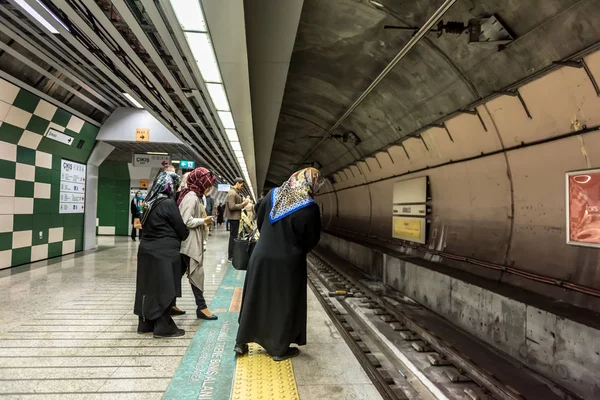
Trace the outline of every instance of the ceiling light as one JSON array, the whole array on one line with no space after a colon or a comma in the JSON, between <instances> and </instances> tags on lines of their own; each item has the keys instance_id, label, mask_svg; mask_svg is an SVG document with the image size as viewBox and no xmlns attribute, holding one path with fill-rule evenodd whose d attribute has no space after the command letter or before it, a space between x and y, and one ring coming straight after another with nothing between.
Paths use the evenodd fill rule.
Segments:
<instances>
[{"instance_id":1,"label":"ceiling light","mask_svg":"<svg viewBox=\"0 0 600 400\"><path fill-rule=\"evenodd\" d=\"M171 163L174 164L178 164L181 162L178 160L172 160Z\"/></svg>"},{"instance_id":2,"label":"ceiling light","mask_svg":"<svg viewBox=\"0 0 600 400\"><path fill-rule=\"evenodd\" d=\"M211 82L220 83L222 82L218 64L214 52L211 40L207 33L189 32L185 32L189 46L196 60L198 67L205 82Z\"/></svg>"},{"instance_id":3,"label":"ceiling light","mask_svg":"<svg viewBox=\"0 0 600 400\"><path fill-rule=\"evenodd\" d=\"M168 155L168 153L164 152L146 152L146 154L151 155Z\"/></svg>"},{"instance_id":4,"label":"ceiling light","mask_svg":"<svg viewBox=\"0 0 600 400\"><path fill-rule=\"evenodd\" d=\"M235 124L233 118L232 113L228 111L218 111L218 114L224 128L227 129L235 129Z\"/></svg>"},{"instance_id":5,"label":"ceiling light","mask_svg":"<svg viewBox=\"0 0 600 400\"><path fill-rule=\"evenodd\" d=\"M207 32L207 26L199 0L170 0L171 4L175 13L179 23L184 31L194 31Z\"/></svg>"},{"instance_id":6,"label":"ceiling light","mask_svg":"<svg viewBox=\"0 0 600 400\"><path fill-rule=\"evenodd\" d=\"M227 137L228 135L228 140L231 142L239 142L239 138L235 129L226 129Z\"/></svg>"},{"instance_id":7,"label":"ceiling light","mask_svg":"<svg viewBox=\"0 0 600 400\"><path fill-rule=\"evenodd\" d=\"M53 34L57 34L60 32L56 28L45 19L34 9L24 0L15 0L16 3ZM38 0L37 0L38 4L39 4L59 23L68 30L64 24Z\"/></svg>"},{"instance_id":8,"label":"ceiling light","mask_svg":"<svg viewBox=\"0 0 600 400\"><path fill-rule=\"evenodd\" d=\"M238 161L244 159L243 154L241 151L235 151L236 158L238 158Z\"/></svg>"},{"instance_id":9,"label":"ceiling light","mask_svg":"<svg viewBox=\"0 0 600 400\"><path fill-rule=\"evenodd\" d=\"M371 0L368 1L374 6L378 8L384 8L385 6L381 3L377 1Z\"/></svg>"},{"instance_id":10,"label":"ceiling light","mask_svg":"<svg viewBox=\"0 0 600 400\"><path fill-rule=\"evenodd\" d=\"M211 98L215 106L218 111L230 111L229 103L224 88L223 84L213 83L207 83L206 85Z\"/></svg>"},{"instance_id":11,"label":"ceiling light","mask_svg":"<svg viewBox=\"0 0 600 400\"><path fill-rule=\"evenodd\" d=\"M241 151L241 147L239 142L232 142L231 144L234 151Z\"/></svg>"},{"instance_id":12,"label":"ceiling light","mask_svg":"<svg viewBox=\"0 0 600 400\"><path fill-rule=\"evenodd\" d=\"M136 100L128 93L123 93L123 96L127 98L135 107L140 108L145 108Z\"/></svg>"}]
</instances>

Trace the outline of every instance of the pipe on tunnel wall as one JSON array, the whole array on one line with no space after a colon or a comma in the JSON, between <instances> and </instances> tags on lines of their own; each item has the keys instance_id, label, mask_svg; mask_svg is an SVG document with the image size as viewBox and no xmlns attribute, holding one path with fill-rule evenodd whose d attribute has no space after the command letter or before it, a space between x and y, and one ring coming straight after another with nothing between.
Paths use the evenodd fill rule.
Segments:
<instances>
[{"instance_id":1,"label":"pipe on tunnel wall","mask_svg":"<svg viewBox=\"0 0 600 400\"><path fill-rule=\"evenodd\" d=\"M316 200L327 205L323 210L326 229L350 230L385 241L392 239L392 190L394 182L428 175L431 181L432 213L427 249L444 253L443 263L489 278L498 280L581 306L600 310L600 301L578 291L579 286L566 290L570 283L600 291L600 252L596 249L570 246L566 244L565 219L565 172L600 167L600 133L596 127L600 125L600 100L586 71L582 68L563 67L518 88L521 98L509 95L497 97L477 107L478 114L462 113L447 121L445 127L433 127L421 133L420 138L410 138L364 161L369 168L361 169L362 176L338 174L338 181L322 190ZM585 61L593 77L600 78L600 51L586 56ZM505 267L501 271L468 263L464 260L475 260L492 265ZM563 286L534 281L528 274L545 277ZM508 273L512 267L523 274Z\"/></svg>"}]
</instances>

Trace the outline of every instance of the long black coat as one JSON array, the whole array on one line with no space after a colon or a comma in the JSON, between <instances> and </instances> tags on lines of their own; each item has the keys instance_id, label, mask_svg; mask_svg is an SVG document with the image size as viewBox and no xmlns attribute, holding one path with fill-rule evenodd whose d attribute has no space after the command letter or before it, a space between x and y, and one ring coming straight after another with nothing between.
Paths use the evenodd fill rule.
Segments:
<instances>
[{"instance_id":1,"label":"long black coat","mask_svg":"<svg viewBox=\"0 0 600 400\"><path fill-rule=\"evenodd\" d=\"M140 244L138 251L136 290L134 309L135 314L150 320L156 320L171 305L175 297L181 297L181 265L180 250L181 242L188 237L189 232L181 217L178 209L174 201L169 199L157 200L143 225L144 239Z\"/></svg>"},{"instance_id":2,"label":"long black coat","mask_svg":"<svg viewBox=\"0 0 600 400\"><path fill-rule=\"evenodd\" d=\"M307 268L306 255L319 243L321 227L319 207L314 204L299 210L272 224L268 218L272 207L272 192L262 202L258 212L257 222L260 233L260 238L250 259L244 286L243 297L237 339L238 343L258 343L272 356L283 355L291 344L306 345L307 297Z\"/></svg>"}]
</instances>

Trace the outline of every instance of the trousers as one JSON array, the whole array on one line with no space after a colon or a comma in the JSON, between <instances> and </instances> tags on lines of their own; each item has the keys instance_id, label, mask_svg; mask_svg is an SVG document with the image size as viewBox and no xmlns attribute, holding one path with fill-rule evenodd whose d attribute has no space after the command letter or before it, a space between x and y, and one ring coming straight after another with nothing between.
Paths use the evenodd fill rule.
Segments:
<instances>
[{"instance_id":1,"label":"trousers","mask_svg":"<svg viewBox=\"0 0 600 400\"><path fill-rule=\"evenodd\" d=\"M233 257L234 240L238 237L239 226L240 222L239 220L229 220L230 226L230 232L228 250L228 258L230 261Z\"/></svg>"}]
</instances>

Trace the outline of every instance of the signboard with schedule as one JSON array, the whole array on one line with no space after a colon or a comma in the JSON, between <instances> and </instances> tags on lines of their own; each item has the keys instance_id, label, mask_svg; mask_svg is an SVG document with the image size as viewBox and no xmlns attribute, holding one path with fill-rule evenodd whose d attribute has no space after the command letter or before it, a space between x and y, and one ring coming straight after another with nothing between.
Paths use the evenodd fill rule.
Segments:
<instances>
[{"instance_id":1,"label":"signboard with schedule","mask_svg":"<svg viewBox=\"0 0 600 400\"><path fill-rule=\"evenodd\" d=\"M74 213L84 213L86 173L86 165L62 159L61 162L61 175L59 197L59 214Z\"/></svg>"}]
</instances>

